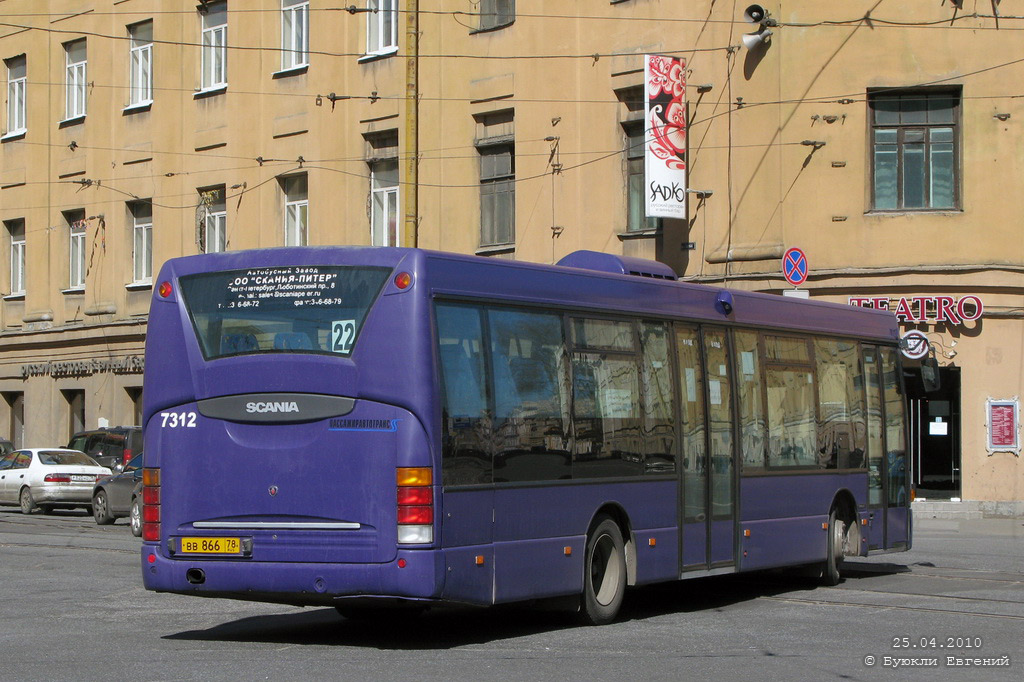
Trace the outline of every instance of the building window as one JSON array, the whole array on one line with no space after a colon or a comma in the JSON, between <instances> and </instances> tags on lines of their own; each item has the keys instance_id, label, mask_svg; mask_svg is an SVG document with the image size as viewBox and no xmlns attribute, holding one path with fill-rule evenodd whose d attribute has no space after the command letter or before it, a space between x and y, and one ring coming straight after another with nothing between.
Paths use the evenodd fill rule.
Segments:
<instances>
[{"instance_id":1,"label":"building window","mask_svg":"<svg viewBox=\"0 0 1024 682\"><path fill-rule=\"evenodd\" d=\"M644 183L645 173L645 131L643 122L636 122L624 126L626 150L627 198L627 232L645 232L661 230L662 222L660 218L646 216L645 193Z\"/></svg>"},{"instance_id":2,"label":"building window","mask_svg":"<svg viewBox=\"0 0 1024 682\"><path fill-rule=\"evenodd\" d=\"M309 34L308 36L309 0L282 0L282 57L281 70L288 70L308 65Z\"/></svg>"},{"instance_id":3,"label":"building window","mask_svg":"<svg viewBox=\"0 0 1024 682\"><path fill-rule=\"evenodd\" d=\"M68 433L67 437L69 442L75 434L81 431L85 430L85 391L80 389L60 390L67 404L68 424Z\"/></svg>"},{"instance_id":4,"label":"building window","mask_svg":"<svg viewBox=\"0 0 1024 682\"><path fill-rule=\"evenodd\" d=\"M199 223L198 245L201 253L212 253L226 251L226 202L224 185L200 190L201 219Z\"/></svg>"},{"instance_id":5,"label":"building window","mask_svg":"<svg viewBox=\"0 0 1024 682\"><path fill-rule=\"evenodd\" d=\"M152 59L153 37L153 21L147 21L128 27L130 42L130 85L129 106L135 106L144 105L152 102Z\"/></svg>"},{"instance_id":6,"label":"building window","mask_svg":"<svg viewBox=\"0 0 1024 682\"><path fill-rule=\"evenodd\" d=\"M512 111L507 111L477 117L477 132L476 145L480 160L481 247L512 245L515 241L515 170L514 115Z\"/></svg>"},{"instance_id":7,"label":"building window","mask_svg":"<svg viewBox=\"0 0 1024 682\"><path fill-rule=\"evenodd\" d=\"M7 105L7 135L14 135L24 133L27 125L26 110L27 70L26 56L23 55L5 60L8 74Z\"/></svg>"},{"instance_id":8,"label":"building window","mask_svg":"<svg viewBox=\"0 0 1024 682\"><path fill-rule=\"evenodd\" d=\"M479 7L479 30L488 30L503 27L513 23L515 19L515 0L481 0Z\"/></svg>"},{"instance_id":9,"label":"building window","mask_svg":"<svg viewBox=\"0 0 1024 682\"><path fill-rule=\"evenodd\" d=\"M25 295L25 266L26 262L25 241L25 223L23 218L3 222L9 235L11 247L10 252L10 295Z\"/></svg>"},{"instance_id":10,"label":"building window","mask_svg":"<svg viewBox=\"0 0 1024 682\"><path fill-rule=\"evenodd\" d=\"M86 264L86 223L84 210L76 210L62 213L69 230L69 277L68 290L80 290L85 288Z\"/></svg>"},{"instance_id":11,"label":"building window","mask_svg":"<svg viewBox=\"0 0 1024 682\"><path fill-rule=\"evenodd\" d=\"M285 246L303 246L307 244L308 236L308 195L307 178L305 174L284 177L280 181L285 198L284 225Z\"/></svg>"},{"instance_id":12,"label":"building window","mask_svg":"<svg viewBox=\"0 0 1024 682\"><path fill-rule=\"evenodd\" d=\"M380 160L370 164L371 180L371 232L372 244L378 246L400 246L398 211L399 188L398 183L398 160Z\"/></svg>"},{"instance_id":13,"label":"building window","mask_svg":"<svg viewBox=\"0 0 1024 682\"><path fill-rule=\"evenodd\" d=\"M898 93L889 92L869 94L871 119L873 188L872 205L873 210L931 210L954 209L959 206L958 148L959 140L960 91L942 90L922 90Z\"/></svg>"},{"instance_id":14,"label":"building window","mask_svg":"<svg viewBox=\"0 0 1024 682\"><path fill-rule=\"evenodd\" d=\"M201 90L218 89L227 85L227 2L214 2L206 6L206 11L202 13L202 63Z\"/></svg>"},{"instance_id":15,"label":"building window","mask_svg":"<svg viewBox=\"0 0 1024 682\"><path fill-rule=\"evenodd\" d=\"M367 162L370 173L370 195L369 214L371 230L371 244L378 246L401 246L399 210L398 132L393 130L366 136L367 148Z\"/></svg>"},{"instance_id":16,"label":"building window","mask_svg":"<svg viewBox=\"0 0 1024 682\"><path fill-rule=\"evenodd\" d=\"M133 233L133 284L152 283L152 205L149 201L131 202L128 207L132 217Z\"/></svg>"},{"instance_id":17,"label":"building window","mask_svg":"<svg viewBox=\"0 0 1024 682\"><path fill-rule=\"evenodd\" d=\"M396 51L398 46L397 24L398 20L398 0L367 0L367 46L366 51L367 55L373 55Z\"/></svg>"},{"instance_id":18,"label":"building window","mask_svg":"<svg viewBox=\"0 0 1024 682\"><path fill-rule=\"evenodd\" d=\"M86 41L83 39L64 44L66 56L66 88L65 119L69 120L81 117L86 115L86 94L87 74Z\"/></svg>"}]
</instances>

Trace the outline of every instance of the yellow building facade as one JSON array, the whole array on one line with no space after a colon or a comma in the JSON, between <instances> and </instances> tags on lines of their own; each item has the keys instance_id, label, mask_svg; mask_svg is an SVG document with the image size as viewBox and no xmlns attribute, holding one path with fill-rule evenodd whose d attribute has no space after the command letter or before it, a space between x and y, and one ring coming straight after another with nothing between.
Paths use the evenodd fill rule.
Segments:
<instances>
[{"instance_id":1,"label":"yellow building facade","mask_svg":"<svg viewBox=\"0 0 1024 682\"><path fill-rule=\"evenodd\" d=\"M579 248L658 259L688 280L780 294L795 288L783 278L782 255L794 246L806 254L810 275L796 293L816 299L892 308L908 330L922 331L941 368L942 389L924 394L917 360L907 360L916 484L930 495L1011 504L1024 499L1016 404L1024 384L1024 243L1018 225L1024 137L1020 85L1024 72L1023 18L989 3L775 2L757 25L744 3L605 0L554 3L537 0L272 0L181 2L170 0L6 0L0 3L0 51L7 81L0 141L0 396L0 434L23 446L61 444L76 429L139 422L147 310L155 274L166 258L203 252L308 244L406 245L549 263ZM688 201L685 220L643 217L644 54L672 55L686 61Z\"/></svg>"}]
</instances>

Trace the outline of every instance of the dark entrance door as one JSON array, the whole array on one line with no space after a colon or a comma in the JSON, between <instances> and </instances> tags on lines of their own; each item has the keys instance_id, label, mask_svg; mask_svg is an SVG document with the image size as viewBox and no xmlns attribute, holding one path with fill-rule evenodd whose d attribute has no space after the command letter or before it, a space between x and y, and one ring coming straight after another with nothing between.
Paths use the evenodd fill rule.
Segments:
<instances>
[{"instance_id":1,"label":"dark entrance door","mask_svg":"<svg viewBox=\"0 0 1024 682\"><path fill-rule=\"evenodd\" d=\"M933 499L946 499L960 496L961 484L961 463L960 402L961 376L959 367L939 367L940 389L925 394L920 379L920 368L906 368L907 384L909 396L911 449L913 466L913 481L918 497Z\"/></svg>"}]
</instances>

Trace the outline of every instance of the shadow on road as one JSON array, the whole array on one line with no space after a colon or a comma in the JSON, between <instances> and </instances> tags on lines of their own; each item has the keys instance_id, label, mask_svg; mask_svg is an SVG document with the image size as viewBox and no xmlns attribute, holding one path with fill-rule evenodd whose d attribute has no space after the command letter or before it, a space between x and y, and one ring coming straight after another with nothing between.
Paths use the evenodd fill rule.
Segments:
<instances>
[{"instance_id":1,"label":"shadow on road","mask_svg":"<svg viewBox=\"0 0 1024 682\"><path fill-rule=\"evenodd\" d=\"M163 636L173 640L260 642L301 645L338 645L410 650L440 650L579 627L575 612L565 609L549 610L544 603L507 605L485 608L438 606L419 616L397 612L377 620L348 620L330 608L311 608L300 613L248 617L205 629L184 631ZM823 589L811 578L780 572L763 572L689 580L635 588L628 591L619 619L623 621L647 620L666 615L717 609L763 597ZM906 565L848 562L845 573L847 583L911 571Z\"/></svg>"}]
</instances>

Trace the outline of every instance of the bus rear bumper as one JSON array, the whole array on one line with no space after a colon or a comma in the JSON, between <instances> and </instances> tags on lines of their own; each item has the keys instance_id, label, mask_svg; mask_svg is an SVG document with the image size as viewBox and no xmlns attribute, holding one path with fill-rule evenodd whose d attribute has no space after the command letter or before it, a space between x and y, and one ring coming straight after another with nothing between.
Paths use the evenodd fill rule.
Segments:
<instances>
[{"instance_id":1,"label":"bus rear bumper","mask_svg":"<svg viewBox=\"0 0 1024 682\"><path fill-rule=\"evenodd\" d=\"M440 598L444 582L445 566L443 551L435 550L399 550L393 561L385 563L361 564L258 562L235 559L171 559L161 555L155 545L145 544L142 549L141 560L144 586L149 590L187 595L239 599L298 605L336 605L338 600L359 597L386 597L401 600L432 601Z\"/></svg>"}]
</instances>

